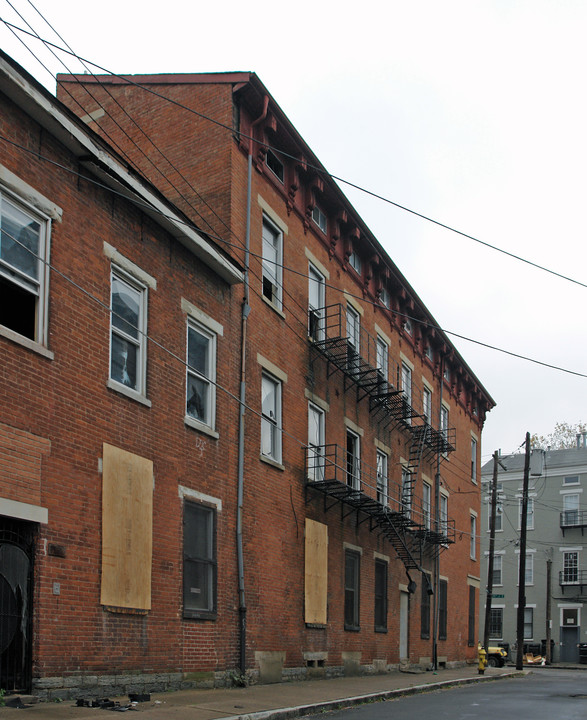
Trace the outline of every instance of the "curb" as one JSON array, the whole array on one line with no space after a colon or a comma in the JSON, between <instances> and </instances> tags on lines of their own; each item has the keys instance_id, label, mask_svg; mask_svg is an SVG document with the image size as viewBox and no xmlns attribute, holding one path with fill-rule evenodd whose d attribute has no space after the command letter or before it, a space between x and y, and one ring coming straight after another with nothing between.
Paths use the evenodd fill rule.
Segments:
<instances>
[{"instance_id":1,"label":"curb","mask_svg":"<svg viewBox=\"0 0 587 720\"><path fill-rule=\"evenodd\" d=\"M272 710L260 711L238 715L226 716L221 720L284 720L362 705L402 697L453 687L468 685L483 682L489 682L507 678L524 677L528 673L524 671L517 671L488 676L481 676L428 683L405 688L375 692L369 694L327 701L318 702L306 705L289 707Z\"/></svg>"}]
</instances>

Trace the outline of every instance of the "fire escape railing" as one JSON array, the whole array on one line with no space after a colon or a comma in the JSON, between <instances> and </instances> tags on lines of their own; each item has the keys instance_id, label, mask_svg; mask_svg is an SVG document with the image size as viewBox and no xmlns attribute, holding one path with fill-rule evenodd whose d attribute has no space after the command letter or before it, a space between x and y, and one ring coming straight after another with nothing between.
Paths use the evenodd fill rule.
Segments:
<instances>
[{"instance_id":1,"label":"fire escape railing","mask_svg":"<svg viewBox=\"0 0 587 720\"><path fill-rule=\"evenodd\" d=\"M310 493L317 493L323 496L325 512L340 504L342 518L356 511L358 524L368 520L372 531L379 531L389 540L407 569L420 569L420 563L417 559L424 541L433 544L447 546L455 541L455 521L447 518L441 521L438 531L434 530L430 507L424 507L421 499L415 495L412 483L395 484L336 444L321 445L305 447L305 489L307 502Z\"/></svg>"},{"instance_id":2,"label":"fire escape railing","mask_svg":"<svg viewBox=\"0 0 587 720\"><path fill-rule=\"evenodd\" d=\"M386 368L378 367L381 360L377 354L377 340L358 324L356 319L350 321L347 309L342 303L309 310L308 336L313 348L327 361L329 368L328 377L331 367L343 373L345 391L353 384L357 389L358 401L368 396L370 410L375 420L386 427L397 426L411 434L408 470L415 482L420 464L423 460L430 461L439 456L443 458L455 450L456 428L437 430L431 426L431 408L424 409L422 388L411 379L408 387L402 387L402 374L400 365L385 355Z\"/></svg>"},{"instance_id":3,"label":"fire escape railing","mask_svg":"<svg viewBox=\"0 0 587 720\"><path fill-rule=\"evenodd\" d=\"M582 594L584 588L587 584L587 571L574 568L567 568L559 572L559 585L563 588L568 586L579 587Z\"/></svg>"},{"instance_id":4,"label":"fire escape railing","mask_svg":"<svg viewBox=\"0 0 587 720\"><path fill-rule=\"evenodd\" d=\"M565 510L560 513L560 528L563 530L563 537L565 530L572 529L581 529L581 534L583 535L584 528L587 527L587 513L586 511L575 509L577 510Z\"/></svg>"}]
</instances>

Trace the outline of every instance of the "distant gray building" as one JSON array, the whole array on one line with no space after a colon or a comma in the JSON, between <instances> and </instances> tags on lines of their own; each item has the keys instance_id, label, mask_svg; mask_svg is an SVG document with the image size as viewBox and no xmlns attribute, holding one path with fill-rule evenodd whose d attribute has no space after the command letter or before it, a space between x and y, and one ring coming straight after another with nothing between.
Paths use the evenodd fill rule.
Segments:
<instances>
[{"instance_id":1,"label":"distant gray building","mask_svg":"<svg viewBox=\"0 0 587 720\"><path fill-rule=\"evenodd\" d=\"M577 448L544 452L544 466L541 476L530 476L527 519L526 575L526 605L524 613L524 642L528 652L544 654L545 650L547 613L547 576L550 568L551 583L550 602L552 661L579 662L579 643L587 643L587 548L587 433L577 437ZM492 605L489 639L491 644L508 643L513 646L516 641L518 595L519 549L524 453L499 457L506 470L498 465L498 483ZM481 468L483 494L481 527L481 586L486 587L489 549L489 528L493 463L492 459ZM480 593L480 636L483 637L486 592Z\"/></svg>"}]
</instances>

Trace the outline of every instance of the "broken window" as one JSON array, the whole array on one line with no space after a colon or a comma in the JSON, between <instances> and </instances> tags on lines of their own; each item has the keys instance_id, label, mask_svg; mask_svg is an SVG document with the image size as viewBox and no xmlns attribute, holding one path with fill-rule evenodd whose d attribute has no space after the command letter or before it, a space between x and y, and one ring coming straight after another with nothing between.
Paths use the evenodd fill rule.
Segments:
<instances>
[{"instance_id":1,"label":"broken window","mask_svg":"<svg viewBox=\"0 0 587 720\"><path fill-rule=\"evenodd\" d=\"M146 288L121 270L113 268L111 282L111 352L110 375L111 379L144 395L145 389L146 320Z\"/></svg>"},{"instance_id":2,"label":"broken window","mask_svg":"<svg viewBox=\"0 0 587 720\"><path fill-rule=\"evenodd\" d=\"M262 245L263 250L262 271L262 291L265 298L278 308L281 309L282 299L282 263L283 237L281 231L265 217L263 218Z\"/></svg>"},{"instance_id":3,"label":"broken window","mask_svg":"<svg viewBox=\"0 0 587 720\"><path fill-rule=\"evenodd\" d=\"M216 549L216 512L214 508L190 502L184 502L184 523L183 546L184 553L183 576L183 584L184 616L193 617L208 616L216 611L216 582L217 572Z\"/></svg>"},{"instance_id":4,"label":"broken window","mask_svg":"<svg viewBox=\"0 0 587 720\"><path fill-rule=\"evenodd\" d=\"M34 214L24 205L9 197L4 193L0 193L0 324L29 339L41 343L46 341L46 289L48 274L44 262L47 252L49 221L41 216Z\"/></svg>"},{"instance_id":5,"label":"broken window","mask_svg":"<svg viewBox=\"0 0 587 720\"><path fill-rule=\"evenodd\" d=\"M261 454L279 463L281 462L281 383L270 375L263 373L262 378L262 410L261 433Z\"/></svg>"},{"instance_id":6,"label":"broken window","mask_svg":"<svg viewBox=\"0 0 587 720\"><path fill-rule=\"evenodd\" d=\"M187 352L187 390L186 411L188 416L195 419L208 426L213 427L214 423L215 387L216 336L198 324L191 322L188 325Z\"/></svg>"}]
</instances>

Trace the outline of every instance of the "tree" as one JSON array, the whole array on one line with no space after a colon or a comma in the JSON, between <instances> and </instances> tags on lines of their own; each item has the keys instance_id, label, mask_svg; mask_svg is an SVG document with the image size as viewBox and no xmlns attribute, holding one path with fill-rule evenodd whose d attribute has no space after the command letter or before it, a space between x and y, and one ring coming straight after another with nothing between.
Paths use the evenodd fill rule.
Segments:
<instances>
[{"instance_id":1,"label":"tree","mask_svg":"<svg viewBox=\"0 0 587 720\"><path fill-rule=\"evenodd\" d=\"M531 438L531 444L533 448L540 448L545 449L549 448L554 450L575 448L577 444L576 435L587 431L587 423L581 422L575 424L571 424L566 422L556 422L553 432L545 436L534 434Z\"/></svg>"}]
</instances>

